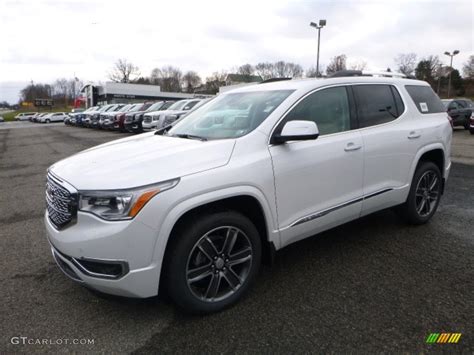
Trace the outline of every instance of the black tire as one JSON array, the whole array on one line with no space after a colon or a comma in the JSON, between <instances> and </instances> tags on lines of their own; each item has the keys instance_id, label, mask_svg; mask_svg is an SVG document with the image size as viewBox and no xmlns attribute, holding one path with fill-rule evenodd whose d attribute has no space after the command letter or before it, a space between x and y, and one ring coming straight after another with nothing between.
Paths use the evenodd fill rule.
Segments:
<instances>
[{"instance_id":1,"label":"black tire","mask_svg":"<svg viewBox=\"0 0 474 355\"><path fill-rule=\"evenodd\" d=\"M249 289L257 276L261 261L261 242L259 234L253 223L246 217L239 213L232 211L224 211L211 214L201 214L192 216L183 223L170 242L166 252L163 274L163 280L168 294L176 305L188 313L199 314L218 312L236 303ZM225 233L226 228L235 232L234 243L230 243L230 251L227 256L217 259L210 254L214 249L219 256L226 248L226 241L231 233ZM198 281L188 280L188 273L192 279L188 268L192 264L191 271L202 267L207 269L195 274ZM236 261L244 260L241 253L250 250L250 265L248 260L232 266L232 257ZM235 275L234 281L241 282L235 287L230 287L230 280ZM211 292L212 282L218 279L215 293ZM207 240L212 238L215 243L207 244ZM215 295L211 298L206 299L210 293ZM199 279L203 274L208 276ZM197 261L200 257L202 261Z\"/></svg>"},{"instance_id":2,"label":"black tire","mask_svg":"<svg viewBox=\"0 0 474 355\"><path fill-rule=\"evenodd\" d=\"M474 135L474 129L473 128L469 128L471 129L469 130L471 135Z\"/></svg>"},{"instance_id":3,"label":"black tire","mask_svg":"<svg viewBox=\"0 0 474 355\"><path fill-rule=\"evenodd\" d=\"M49 121L51 120L47 119L46 118L45 123L49 124L51 122Z\"/></svg>"},{"instance_id":4,"label":"black tire","mask_svg":"<svg viewBox=\"0 0 474 355\"><path fill-rule=\"evenodd\" d=\"M464 125L464 129L467 130L469 130L470 126L469 128L469 122L466 122Z\"/></svg>"},{"instance_id":5,"label":"black tire","mask_svg":"<svg viewBox=\"0 0 474 355\"><path fill-rule=\"evenodd\" d=\"M410 187L410 191L408 196L406 202L398 207L398 211L407 222L414 225L418 225L427 223L436 211L440 201L442 190L442 177L438 166L432 162L426 161L421 161L416 170ZM436 186L434 186L432 191L425 191L420 193L420 190L423 190L423 185L430 176L437 178ZM425 208L421 208L423 203L423 199L425 199ZM430 199L435 195L437 199ZM427 200L424 198L430 198ZM425 209L429 208L429 211Z\"/></svg>"}]
</instances>

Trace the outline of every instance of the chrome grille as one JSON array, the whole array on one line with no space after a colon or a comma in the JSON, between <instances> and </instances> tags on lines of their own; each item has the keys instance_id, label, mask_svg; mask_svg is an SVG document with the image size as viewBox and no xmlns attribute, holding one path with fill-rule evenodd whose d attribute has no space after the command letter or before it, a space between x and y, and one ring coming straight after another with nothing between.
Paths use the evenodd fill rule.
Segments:
<instances>
[{"instance_id":1,"label":"chrome grille","mask_svg":"<svg viewBox=\"0 0 474 355\"><path fill-rule=\"evenodd\" d=\"M56 179L49 174L48 174L46 186L46 201L48 213L48 217L55 227L59 229L64 227L76 218L77 208L76 194L61 184L61 182Z\"/></svg>"},{"instance_id":2,"label":"chrome grille","mask_svg":"<svg viewBox=\"0 0 474 355\"><path fill-rule=\"evenodd\" d=\"M148 116L144 116L144 122L147 123L151 123L152 121L152 117L147 115Z\"/></svg>"}]
</instances>

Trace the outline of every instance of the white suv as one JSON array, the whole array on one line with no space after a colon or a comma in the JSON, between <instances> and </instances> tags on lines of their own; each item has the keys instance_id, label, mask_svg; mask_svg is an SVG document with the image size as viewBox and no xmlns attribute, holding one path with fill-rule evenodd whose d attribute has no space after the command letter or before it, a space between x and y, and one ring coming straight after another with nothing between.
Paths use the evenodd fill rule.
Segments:
<instances>
[{"instance_id":1,"label":"white suv","mask_svg":"<svg viewBox=\"0 0 474 355\"><path fill-rule=\"evenodd\" d=\"M41 123L59 122L63 122L65 119L65 118L69 117L67 113L63 112L57 112L55 113L50 113L40 117L38 117L37 121Z\"/></svg>"},{"instance_id":2,"label":"white suv","mask_svg":"<svg viewBox=\"0 0 474 355\"><path fill-rule=\"evenodd\" d=\"M132 297L148 297L157 295L159 288L165 288L176 304L188 311L201 313L218 311L236 302L254 281L262 260L271 257L273 252L299 240L379 210L395 206L411 224L426 223L436 211L450 168L451 127L442 103L426 82L393 77L354 76L319 79L293 80L262 84L226 92L177 122L168 132L151 132L101 145L60 161L49 168L47 182L45 224L55 260L64 273L76 281L101 292Z\"/></svg>"},{"instance_id":3,"label":"white suv","mask_svg":"<svg viewBox=\"0 0 474 355\"><path fill-rule=\"evenodd\" d=\"M14 118L18 121L26 121L38 114L37 112L29 112L25 113L21 113L17 114Z\"/></svg>"}]
</instances>

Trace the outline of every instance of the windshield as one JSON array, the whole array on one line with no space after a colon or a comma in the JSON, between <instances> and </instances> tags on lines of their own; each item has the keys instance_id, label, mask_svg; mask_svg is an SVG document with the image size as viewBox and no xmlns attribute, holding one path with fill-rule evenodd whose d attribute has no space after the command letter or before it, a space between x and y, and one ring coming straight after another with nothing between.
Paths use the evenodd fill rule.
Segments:
<instances>
[{"instance_id":1,"label":"windshield","mask_svg":"<svg viewBox=\"0 0 474 355\"><path fill-rule=\"evenodd\" d=\"M163 106L160 107L159 110L166 110L174 104L172 101L168 101L164 103Z\"/></svg>"},{"instance_id":2,"label":"windshield","mask_svg":"<svg viewBox=\"0 0 474 355\"><path fill-rule=\"evenodd\" d=\"M177 135L196 136L208 139L214 139L235 138L240 137L252 131L262 123L293 91L291 90L280 90L276 91L262 91L225 94L215 99L192 112L175 125L168 133L170 136Z\"/></svg>"},{"instance_id":3,"label":"windshield","mask_svg":"<svg viewBox=\"0 0 474 355\"><path fill-rule=\"evenodd\" d=\"M151 111L159 110L164 104L164 102L162 101L160 102L155 103L149 107L146 111L150 112Z\"/></svg>"},{"instance_id":4,"label":"windshield","mask_svg":"<svg viewBox=\"0 0 474 355\"><path fill-rule=\"evenodd\" d=\"M136 104L132 106L127 112L132 112L137 111L141 108L143 104Z\"/></svg>"},{"instance_id":5,"label":"windshield","mask_svg":"<svg viewBox=\"0 0 474 355\"><path fill-rule=\"evenodd\" d=\"M187 100L181 100L183 101L178 101L174 103L170 106L169 105L168 110L182 110L180 109L190 101Z\"/></svg>"},{"instance_id":6,"label":"windshield","mask_svg":"<svg viewBox=\"0 0 474 355\"><path fill-rule=\"evenodd\" d=\"M447 108L448 106L452 101L453 100L441 100L445 107Z\"/></svg>"}]
</instances>

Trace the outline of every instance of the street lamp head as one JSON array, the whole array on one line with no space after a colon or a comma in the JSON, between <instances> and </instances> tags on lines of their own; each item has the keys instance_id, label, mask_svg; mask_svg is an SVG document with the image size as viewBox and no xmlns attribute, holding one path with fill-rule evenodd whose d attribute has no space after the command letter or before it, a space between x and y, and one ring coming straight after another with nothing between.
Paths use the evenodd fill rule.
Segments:
<instances>
[{"instance_id":1,"label":"street lamp head","mask_svg":"<svg viewBox=\"0 0 474 355\"><path fill-rule=\"evenodd\" d=\"M321 19L320 21L319 19L319 25L320 27L324 27L326 24L326 20L325 19Z\"/></svg>"},{"instance_id":2,"label":"street lamp head","mask_svg":"<svg viewBox=\"0 0 474 355\"><path fill-rule=\"evenodd\" d=\"M456 55L460 53L460 51L458 50L454 50L453 55Z\"/></svg>"},{"instance_id":3,"label":"street lamp head","mask_svg":"<svg viewBox=\"0 0 474 355\"><path fill-rule=\"evenodd\" d=\"M310 26L313 27L317 28L318 27L316 23L312 22L311 21Z\"/></svg>"},{"instance_id":4,"label":"street lamp head","mask_svg":"<svg viewBox=\"0 0 474 355\"><path fill-rule=\"evenodd\" d=\"M444 52L445 55L450 56L451 55L450 52L446 52L448 51Z\"/></svg>"}]
</instances>

